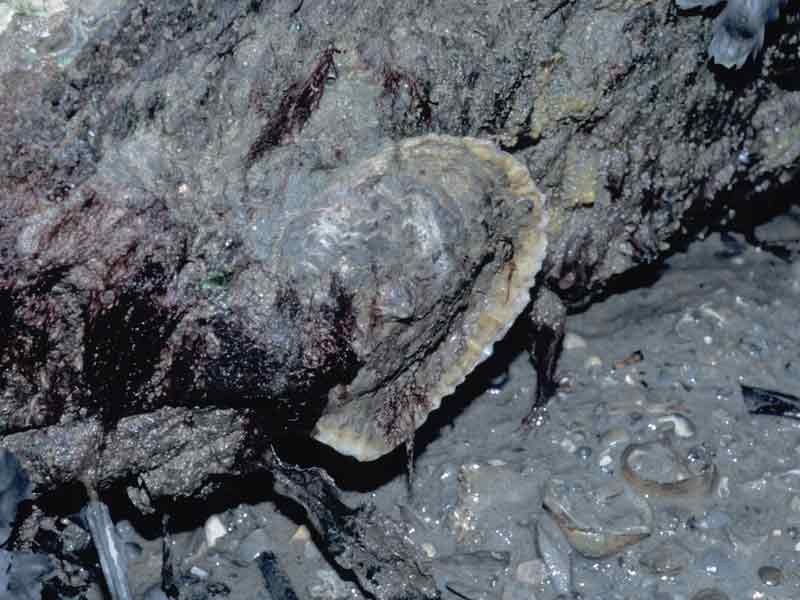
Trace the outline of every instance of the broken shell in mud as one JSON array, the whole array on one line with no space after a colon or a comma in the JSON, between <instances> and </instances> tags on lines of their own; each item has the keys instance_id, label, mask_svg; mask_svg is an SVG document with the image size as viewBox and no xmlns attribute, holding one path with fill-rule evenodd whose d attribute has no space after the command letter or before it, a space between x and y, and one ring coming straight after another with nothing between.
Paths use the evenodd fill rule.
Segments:
<instances>
[{"instance_id":1,"label":"broken shell in mud","mask_svg":"<svg viewBox=\"0 0 800 600\"><path fill-rule=\"evenodd\" d=\"M690 438L696 436L696 427L692 421L684 415L677 413L671 413L664 416L657 418L656 421L659 425L666 425L672 428L672 429L677 436L681 438Z\"/></svg>"},{"instance_id":2,"label":"broken shell in mud","mask_svg":"<svg viewBox=\"0 0 800 600\"><path fill-rule=\"evenodd\" d=\"M688 566L692 556L690 551L677 542L668 539L664 542L642 554L639 560L640 564L653 574L659 576L674 576L679 574L685 570Z\"/></svg>"},{"instance_id":3,"label":"broken shell in mud","mask_svg":"<svg viewBox=\"0 0 800 600\"><path fill-rule=\"evenodd\" d=\"M711 463L701 465L699 471L693 472L691 466L667 443L663 441L650 442L630 445L622 452L621 459L623 477L635 489L646 496L675 497L689 497L706 496L713 493L718 483L718 472L715 464ZM641 473L649 473L650 477L643 477Z\"/></svg>"},{"instance_id":4,"label":"broken shell in mud","mask_svg":"<svg viewBox=\"0 0 800 600\"><path fill-rule=\"evenodd\" d=\"M652 533L654 518L652 509L645 499L616 483L592 486L583 481L571 481L552 479L545 485L544 505L564 533L571 545L581 554L590 558L601 558L613 555L627 546L643 540Z\"/></svg>"},{"instance_id":5,"label":"broken shell in mud","mask_svg":"<svg viewBox=\"0 0 800 600\"><path fill-rule=\"evenodd\" d=\"M546 250L544 197L537 189L524 165L486 140L430 135L398 142L346 172L325 191L317 209L288 225L280 254L285 257L295 246L314 249L299 262L294 255L282 262L291 270L287 278L298 288L322 289L318 280L329 279L351 296L354 326L348 343L358 357L359 370L348 384L336 386L312 436L342 453L363 460L375 460L405 441L478 364L492 354L494 343L502 338L526 305Z\"/></svg>"}]
</instances>

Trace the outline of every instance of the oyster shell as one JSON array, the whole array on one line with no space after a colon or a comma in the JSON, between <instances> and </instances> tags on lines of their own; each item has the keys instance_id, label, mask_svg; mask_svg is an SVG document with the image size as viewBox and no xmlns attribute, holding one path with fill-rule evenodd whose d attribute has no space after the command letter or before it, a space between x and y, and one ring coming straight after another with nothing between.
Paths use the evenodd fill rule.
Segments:
<instances>
[{"instance_id":1,"label":"oyster shell","mask_svg":"<svg viewBox=\"0 0 800 600\"><path fill-rule=\"evenodd\" d=\"M587 558L603 558L613 555L629 545L637 543L650 536L653 530L654 518L653 510L645 499L632 492L617 482L607 483L577 479L569 481L553 477L545 486L543 505L553 517L573 548Z\"/></svg>"},{"instance_id":2,"label":"oyster shell","mask_svg":"<svg viewBox=\"0 0 800 600\"><path fill-rule=\"evenodd\" d=\"M524 165L489 142L471 138L429 135L397 142L338 177L315 202L316 207L288 222L279 242L277 276L301 290L341 289L349 296L354 325L348 333L348 345L358 357L359 367L351 381L334 386L312 436L340 452L363 461L377 459L408 439L412 433L492 350L530 301L530 291L545 254L545 202ZM310 249L298 260L296 248Z\"/></svg>"}]
</instances>

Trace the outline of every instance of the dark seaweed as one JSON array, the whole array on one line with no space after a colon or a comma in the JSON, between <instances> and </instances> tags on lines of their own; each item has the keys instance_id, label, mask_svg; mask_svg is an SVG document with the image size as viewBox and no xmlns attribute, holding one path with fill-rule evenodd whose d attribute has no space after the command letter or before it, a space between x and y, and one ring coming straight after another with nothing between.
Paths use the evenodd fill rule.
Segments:
<instances>
[{"instance_id":1,"label":"dark seaweed","mask_svg":"<svg viewBox=\"0 0 800 600\"><path fill-rule=\"evenodd\" d=\"M320 539L320 548L342 568L352 571L365 591L384 600L419 600L438 599L440 595L431 576L422 566L422 553L408 542L404 528L386 515L378 514L374 507L366 505L352 508L343 503L333 480L320 468L303 469L284 463L271 451L264 457L273 477L275 491L301 505L306 511L311 527Z\"/></svg>"},{"instance_id":2,"label":"dark seaweed","mask_svg":"<svg viewBox=\"0 0 800 600\"><path fill-rule=\"evenodd\" d=\"M169 312L157 301L165 292L166 275L161 265L150 263L139 276L140 280L121 293L117 302L94 315L87 313L87 331L84 353L84 360L86 381L93 392L91 402L98 402L106 425L111 426L124 416L143 411L145 399L142 391L155 372L161 354L181 317Z\"/></svg>"},{"instance_id":3,"label":"dark seaweed","mask_svg":"<svg viewBox=\"0 0 800 600\"><path fill-rule=\"evenodd\" d=\"M251 145L247 153L246 164L251 165L265 154L270 149L280 144L288 134L294 131L300 131L313 113L318 107L324 93L329 74L335 71L334 55L341 51L331 46L324 50L308 78L301 82L295 82L286 90L277 110L269 121L261 130L255 140Z\"/></svg>"},{"instance_id":4,"label":"dark seaweed","mask_svg":"<svg viewBox=\"0 0 800 600\"><path fill-rule=\"evenodd\" d=\"M432 123L433 107L437 104L430 99L430 85L426 82L420 82L409 74L389 66L383 66L383 89L381 97L389 100L389 111L399 123L392 128L395 133L409 134L429 130ZM395 116L398 111L398 106L405 104L400 117ZM404 95L404 90L408 97L408 101L404 103L400 100Z\"/></svg>"},{"instance_id":5,"label":"dark seaweed","mask_svg":"<svg viewBox=\"0 0 800 600\"><path fill-rule=\"evenodd\" d=\"M287 575L278 562L277 558L273 552L265 551L258 556L257 561L260 571L263 577L271 598L283 600L297 600L297 596Z\"/></svg>"}]
</instances>

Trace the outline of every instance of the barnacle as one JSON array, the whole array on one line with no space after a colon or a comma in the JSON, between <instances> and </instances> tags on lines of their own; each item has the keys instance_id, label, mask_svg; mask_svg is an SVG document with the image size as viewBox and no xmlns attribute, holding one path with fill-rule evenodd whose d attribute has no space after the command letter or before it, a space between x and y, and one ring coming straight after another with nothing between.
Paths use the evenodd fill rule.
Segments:
<instances>
[{"instance_id":1,"label":"barnacle","mask_svg":"<svg viewBox=\"0 0 800 600\"><path fill-rule=\"evenodd\" d=\"M765 25L779 16L780 8L787 0L728 0L726 7L715 20L713 26L713 36L709 49L709 54L715 62L727 68L741 68L751 54L756 55L763 45ZM719 4L720 0L675 0L681 9L705 8Z\"/></svg>"}]
</instances>

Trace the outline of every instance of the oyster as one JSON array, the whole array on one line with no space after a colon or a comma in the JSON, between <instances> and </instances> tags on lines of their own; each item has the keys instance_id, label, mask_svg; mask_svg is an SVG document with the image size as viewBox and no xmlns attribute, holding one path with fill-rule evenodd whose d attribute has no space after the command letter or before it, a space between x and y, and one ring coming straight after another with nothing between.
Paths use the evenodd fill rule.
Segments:
<instances>
[{"instance_id":1,"label":"oyster","mask_svg":"<svg viewBox=\"0 0 800 600\"><path fill-rule=\"evenodd\" d=\"M485 360L530 301L530 291L545 254L545 202L524 165L486 140L430 135L397 142L338 177L315 201L313 206L287 224L278 243L276 277L312 294L335 289L348 298L349 324L346 333L348 352L354 353L358 367L351 379L332 386L323 412L311 435L343 454L370 461L389 452L408 438L481 361ZM304 248L302 259L298 259L297 248ZM324 303L325 297L306 301Z\"/></svg>"}]
</instances>

